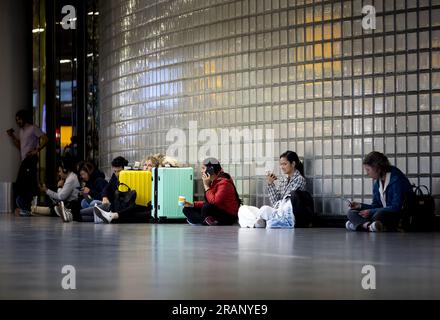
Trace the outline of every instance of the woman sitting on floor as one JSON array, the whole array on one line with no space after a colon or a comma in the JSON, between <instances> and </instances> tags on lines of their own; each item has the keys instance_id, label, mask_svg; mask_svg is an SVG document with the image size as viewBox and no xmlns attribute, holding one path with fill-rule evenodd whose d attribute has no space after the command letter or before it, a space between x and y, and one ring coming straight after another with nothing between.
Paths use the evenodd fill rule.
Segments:
<instances>
[{"instance_id":1,"label":"woman sitting on floor","mask_svg":"<svg viewBox=\"0 0 440 320\"><path fill-rule=\"evenodd\" d=\"M193 203L185 202L183 212L186 217L189 224L218 225L231 225L237 222L237 218L238 210L241 204L240 199L233 181L230 175L224 172L218 160L214 158L208 158L203 161L202 166L202 178L205 191L205 201L196 201Z\"/></svg>"},{"instance_id":2,"label":"woman sitting on floor","mask_svg":"<svg viewBox=\"0 0 440 320\"><path fill-rule=\"evenodd\" d=\"M404 202L407 197L412 197L413 193L411 185L407 177L397 168L391 165L387 157L383 154L374 150L366 156L363 162L364 168L367 175L374 180L373 189L373 200L371 205L355 202L351 202L349 206L348 219L346 225L346 229L352 231L363 231L378 232L387 230L392 231L397 229L400 220Z\"/></svg>"},{"instance_id":3,"label":"woman sitting on floor","mask_svg":"<svg viewBox=\"0 0 440 320\"><path fill-rule=\"evenodd\" d=\"M305 191L306 185L306 181L304 177L304 170L303 165L296 153L292 151L287 151L280 156L279 162L281 171L285 174L280 180L278 184L274 182L279 179L273 173L269 173L266 178L267 180L267 189L270 200L272 206L264 206L259 209L252 206L242 206L238 212L240 226L246 228L266 228L294 228L294 217L290 201L291 192L298 190Z\"/></svg>"},{"instance_id":4,"label":"woman sitting on floor","mask_svg":"<svg viewBox=\"0 0 440 320\"><path fill-rule=\"evenodd\" d=\"M101 175L102 173L96 169L92 163L88 162L84 162L82 166L80 167L79 172L81 179L85 186L80 190L80 194L83 198L81 202L81 208L83 209L91 207L94 207L95 204L101 204L102 194L103 190L109 183Z\"/></svg>"}]
</instances>

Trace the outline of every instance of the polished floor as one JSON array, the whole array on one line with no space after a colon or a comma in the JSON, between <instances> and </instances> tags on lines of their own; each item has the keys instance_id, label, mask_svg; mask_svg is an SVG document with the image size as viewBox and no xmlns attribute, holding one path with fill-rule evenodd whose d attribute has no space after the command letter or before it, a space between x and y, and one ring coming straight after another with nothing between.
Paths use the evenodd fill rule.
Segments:
<instances>
[{"instance_id":1,"label":"polished floor","mask_svg":"<svg viewBox=\"0 0 440 320\"><path fill-rule=\"evenodd\" d=\"M396 233L382 234L354 233L335 228L283 230L243 229L236 227L206 227L181 224L166 224L96 225L92 223L63 223L57 218L40 217L22 218L9 214L0 214L0 299L364 299L440 299L440 233ZM362 268L366 265L374 265L376 272L376 290L366 290L362 289ZM76 290L64 290L61 285L63 277L62 268L66 265L74 266L76 273Z\"/></svg>"}]
</instances>

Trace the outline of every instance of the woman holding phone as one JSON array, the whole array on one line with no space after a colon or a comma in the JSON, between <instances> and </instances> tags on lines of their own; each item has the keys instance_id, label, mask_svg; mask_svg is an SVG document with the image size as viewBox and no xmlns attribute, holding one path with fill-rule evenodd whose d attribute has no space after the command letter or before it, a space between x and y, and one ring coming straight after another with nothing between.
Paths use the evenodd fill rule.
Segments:
<instances>
[{"instance_id":1,"label":"woman holding phone","mask_svg":"<svg viewBox=\"0 0 440 320\"><path fill-rule=\"evenodd\" d=\"M299 190L305 191L306 185L306 181L304 177L304 167L297 154L292 151L287 151L280 155L279 162L280 168L284 175L279 178L274 174L270 172L266 175L267 185L267 190L271 205L260 208L249 206L241 206L239 213L239 222L241 227L258 228L272 227L283 228L293 228L293 219L291 211L285 204L289 204L284 200L289 197L292 191ZM274 182L278 180L278 184Z\"/></svg>"},{"instance_id":2,"label":"woman holding phone","mask_svg":"<svg viewBox=\"0 0 440 320\"><path fill-rule=\"evenodd\" d=\"M411 184L406 176L397 168L391 165L387 157L383 154L374 150L366 156L363 163L364 168L367 175L374 180L373 187L373 199L372 204L367 204L355 202L349 202L348 220L346 223L346 229L350 231L362 231L379 232L387 230L396 230L401 216L402 209L405 199L413 195Z\"/></svg>"},{"instance_id":3,"label":"woman holding phone","mask_svg":"<svg viewBox=\"0 0 440 320\"><path fill-rule=\"evenodd\" d=\"M231 225L237 222L237 218L238 210L242 202L238 194L232 178L229 174L224 172L218 160L214 158L209 158L204 160L201 167L202 177L205 193L205 201L197 201L190 203L185 201L184 205L183 212L186 217L189 224L218 225Z\"/></svg>"}]
</instances>

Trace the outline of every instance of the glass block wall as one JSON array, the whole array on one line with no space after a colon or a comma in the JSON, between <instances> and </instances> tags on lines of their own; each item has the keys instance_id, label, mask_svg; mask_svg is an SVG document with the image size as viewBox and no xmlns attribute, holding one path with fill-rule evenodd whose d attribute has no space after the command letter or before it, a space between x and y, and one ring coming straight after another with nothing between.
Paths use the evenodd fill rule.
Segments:
<instances>
[{"instance_id":1,"label":"glass block wall","mask_svg":"<svg viewBox=\"0 0 440 320\"><path fill-rule=\"evenodd\" d=\"M141 160L145 155L166 151L171 142L166 142L166 135L172 127L188 130L190 121L197 121L198 130L205 128L274 129L273 160L276 165L279 154L288 149L296 151L304 161L309 191L313 192L317 212L322 215L343 215L345 210L344 197L370 202L372 180L363 176L362 157L372 150L384 151L393 163L406 173L414 183L427 185L435 196L438 214L440 206L440 0L379 0L361 1L275 0L180 0L167 1L114 0L100 2L100 18L101 162L108 170L111 159L118 155L126 156L130 161ZM265 178L256 173L254 164L237 163L227 164L224 169L232 174L245 203L260 206L267 202L264 194ZM372 4L376 11L376 30L362 29L362 6ZM200 179L195 194L202 195Z\"/></svg>"}]
</instances>

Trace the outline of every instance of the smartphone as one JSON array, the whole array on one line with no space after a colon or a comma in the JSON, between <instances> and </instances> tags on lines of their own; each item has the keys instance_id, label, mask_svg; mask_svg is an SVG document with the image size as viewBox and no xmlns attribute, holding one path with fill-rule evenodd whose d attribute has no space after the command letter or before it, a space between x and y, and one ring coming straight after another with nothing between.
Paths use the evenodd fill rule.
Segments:
<instances>
[{"instance_id":1,"label":"smartphone","mask_svg":"<svg viewBox=\"0 0 440 320\"><path fill-rule=\"evenodd\" d=\"M215 173L214 170L214 168L212 167L207 167L205 171L205 174L208 176L210 176Z\"/></svg>"}]
</instances>

